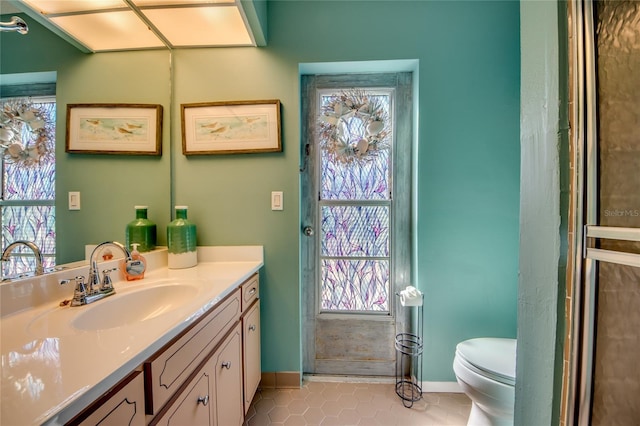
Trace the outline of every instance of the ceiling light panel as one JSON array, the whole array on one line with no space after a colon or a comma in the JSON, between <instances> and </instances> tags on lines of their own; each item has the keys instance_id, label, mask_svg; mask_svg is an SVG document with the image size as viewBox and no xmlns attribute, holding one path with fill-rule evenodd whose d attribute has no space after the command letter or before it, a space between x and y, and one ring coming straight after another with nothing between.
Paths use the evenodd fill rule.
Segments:
<instances>
[{"instance_id":1,"label":"ceiling light panel","mask_svg":"<svg viewBox=\"0 0 640 426\"><path fill-rule=\"evenodd\" d=\"M93 51L127 50L164 47L163 43L138 17L134 12L129 10L104 13L59 16L51 18L52 22Z\"/></svg>"},{"instance_id":2,"label":"ceiling light panel","mask_svg":"<svg viewBox=\"0 0 640 426\"><path fill-rule=\"evenodd\" d=\"M123 0L21 0L33 9L43 14L47 15L78 12L91 11L122 8L128 9L128 7Z\"/></svg>"},{"instance_id":3,"label":"ceiling light panel","mask_svg":"<svg viewBox=\"0 0 640 426\"><path fill-rule=\"evenodd\" d=\"M93 52L171 47L255 46L256 44L243 12L241 3L237 0L20 0L42 18L74 40Z\"/></svg>"},{"instance_id":4,"label":"ceiling light panel","mask_svg":"<svg viewBox=\"0 0 640 426\"><path fill-rule=\"evenodd\" d=\"M235 4L234 0L131 0L131 2L138 6L164 6L175 5L179 6L192 5L215 4L227 3L228 4Z\"/></svg>"},{"instance_id":5,"label":"ceiling light panel","mask_svg":"<svg viewBox=\"0 0 640 426\"><path fill-rule=\"evenodd\" d=\"M250 35L242 15L236 6L214 6L156 9L142 9L143 14L149 19L174 47L220 46L225 45L248 46L255 45Z\"/></svg>"}]
</instances>

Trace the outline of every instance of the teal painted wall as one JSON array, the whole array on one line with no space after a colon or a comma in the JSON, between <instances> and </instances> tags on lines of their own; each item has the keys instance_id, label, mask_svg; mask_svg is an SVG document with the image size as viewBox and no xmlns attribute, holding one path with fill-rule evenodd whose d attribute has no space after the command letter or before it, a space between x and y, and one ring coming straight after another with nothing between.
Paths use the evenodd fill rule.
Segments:
<instances>
[{"instance_id":1,"label":"teal painted wall","mask_svg":"<svg viewBox=\"0 0 640 426\"><path fill-rule=\"evenodd\" d=\"M427 33L420 37L426 49L420 65L420 122L418 171L417 266L417 283L425 293L424 328L425 332L424 375L428 381L455 381L451 366L456 344L469 338L488 336L516 337L518 268L519 161L519 27L518 4L513 2L463 3L439 2L429 13L424 26Z\"/></svg>"},{"instance_id":2,"label":"teal painted wall","mask_svg":"<svg viewBox=\"0 0 640 426\"><path fill-rule=\"evenodd\" d=\"M172 70L168 70L169 52L109 53L42 59L40 43L28 46L32 53L9 72L52 70L58 72L60 102L144 102L165 104L164 155L160 158L69 156L59 149L60 193L64 198L58 213L61 226L81 230L61 246L63 261L79 255L75 247L102 240L123 238L125 225L144 193L162 230L170 218L171 203L190 205L190 217L198 226L199 245L262 244L266 248L262 284L263 371L300 371L299 213L299 156L300 132L299 63L416 59L419 63L418 131L415 248L415 284L426 292L424 380L454 381L451 365L456 342L480 335L515 336L518 250L519 165L519 6L518 2L450 1L269 1L268 6L268 46L257 48L184 49L171 53ZM189 157L181 155L180 103L274 98L281 99L283 153ZM83 211L66 212L66 191L83 190ZM284 190L284 212L270 211L270 192ZM7 61L18 56L5 56L5 46L16 42L2 35L2 74ZM139 184L140 191L132 190L128 183Z\"/></svg>"}]
</instances>

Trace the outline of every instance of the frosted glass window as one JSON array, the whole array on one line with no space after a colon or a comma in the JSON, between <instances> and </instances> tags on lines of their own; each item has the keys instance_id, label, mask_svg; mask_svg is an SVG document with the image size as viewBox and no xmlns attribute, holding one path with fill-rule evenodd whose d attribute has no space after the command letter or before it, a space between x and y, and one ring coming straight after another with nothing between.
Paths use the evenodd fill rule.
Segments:
<instances>
[{"instance_id":1,"label":"frosted glass window","mask_svg":"<svg viewBox=\"0 0 640 426\"><path fill-rule=\"evenodd\" d=\"M324 312L354 312L387 313L390 309L390 274L391 172L391 146L363 158L339 157L334 150L322 149L319 156L319 221L321 228L320 251L320 310ZM356 114L348 115L338 123L340 137L346 149L367 136L367 122ZM392 91L378 90L366 90L364 95L382 105L386 115L392 120ZM329 105L342 94L338 92L320 95L321 106ZM322 139L324 135L320 134L320 146L328 146Z\"/></svg>"},{"instance_id":2,"label":"frosted glass window","mask_svg":"<svg viewBox=\"0 0 640 426\"><path fill-rule=\"evenodd\" d=\"M362 257L389 257L389 206L323 206L321 210L322 248L322 255L327 256Z\"/></svg>"},{"instance_id":3,"label":"frosted glass window","mask_svg":"<svg viewBox=\"0 0 640 426\"><path fill-rule=\"evenodd\" d=\"M389 283L389 260L352 260L326 259L321 262L322 277L321 294L321 310L326 311L362 311L385 312L389 311L389 297L388 293Z\"/></svg>"},{"instance_id":4,"label":"frosted glass window","mask_svg":"<svg viewBox=\"0 0 640 426\"><path fill-rule=\"evenodd\" d=\"M54 98L8 98L1 101L2 111L14 111L20 108L20 105L27 104L45 113L47 126L54 126L46 133L52 136L46 141L47 155L40 157L36 162L26 158L39 135L28 126L19 124L13 128L19 129L20 136L16 135L2 152L2 193L0 199L0 218L2 226L2 250L16 240L32 241L39 247L44 257L43 265L46 269L55 266L55 139L56 103ZM2 277L12 277L35 270L35 259L31 250L20 245L12 253L10 260L2 263ZM22 144L23 151L18 155L11 144ZM6 113L2 119L7 118Z\"/></svg>"}]
</instances>

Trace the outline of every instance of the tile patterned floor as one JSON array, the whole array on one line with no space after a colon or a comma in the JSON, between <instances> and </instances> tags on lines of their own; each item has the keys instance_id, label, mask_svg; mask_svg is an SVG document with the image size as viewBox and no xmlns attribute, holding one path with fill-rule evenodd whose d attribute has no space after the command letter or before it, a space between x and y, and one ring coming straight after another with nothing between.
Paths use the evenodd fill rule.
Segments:
<instances>
[{"instance_id":1,"label":"tile patterned floor","mask_svg":"<svg viewBox=\"0 0 640 426\"><path fill-rule=\"evenodd\" d=\"M466 395L459 393L424 393L422 399L415 402L411 408L405 408L400 398L396 395L394 383L353 383L309 381L305 380L301 389L259 389L246 416L245 426L282 425L292 425L346 426L351 425L378 426L418 426L465 425L470 411L471 403Z\"/></svg>"}]
</instances>

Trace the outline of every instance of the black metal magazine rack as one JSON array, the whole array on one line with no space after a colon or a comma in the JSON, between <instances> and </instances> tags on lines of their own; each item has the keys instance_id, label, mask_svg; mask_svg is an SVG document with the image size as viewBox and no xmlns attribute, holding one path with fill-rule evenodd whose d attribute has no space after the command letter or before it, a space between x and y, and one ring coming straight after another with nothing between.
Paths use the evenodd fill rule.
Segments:
<instances>
[{"instance_id":1,"label":"black metal magazine rack","mask_svg":"<svg viewBox=\"0 0 640 426\"><path fill-rule=\"evenodd\" d=\"M395 384L396 393L402 400L404 406L408 408L412 407L414 402L422 399L422 390L420 382L422 376L423 332L423 302L418 306L404 306L404 309L408 309L412 310L411 314L415 313L415 316L409 315L417 323L415 329L416 333L400 333L396 335L395 342L396 355ZM424 295L419 295L423 299Z\"/></svg>"}]
</instances>

